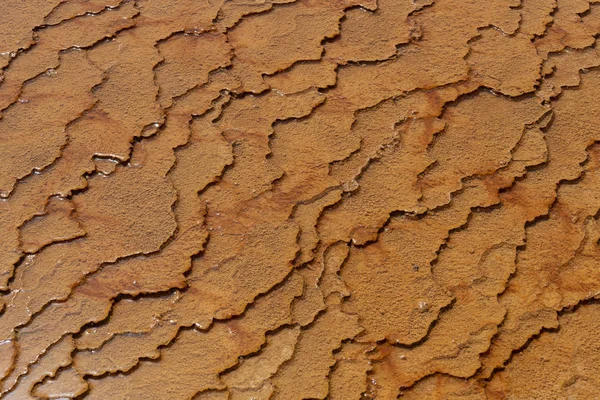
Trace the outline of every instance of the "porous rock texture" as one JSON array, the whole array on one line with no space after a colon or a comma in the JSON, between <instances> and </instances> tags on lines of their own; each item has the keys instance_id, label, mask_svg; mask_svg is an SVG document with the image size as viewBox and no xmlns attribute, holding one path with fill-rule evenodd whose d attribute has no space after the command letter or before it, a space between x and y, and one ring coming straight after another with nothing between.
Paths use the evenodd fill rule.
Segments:
<instances>
[{"instance_id":1,"label":"porous rock texture","mask_svg":"<svg viewBox=\"0 0 600 400\"><path fill-rule=\"evenodd\" d=\"M598 399L600 395L600 58L595 46L600 33L600 0L1 0L0 5L0 399L335 399Z\"/></svg>"}]
</instances>

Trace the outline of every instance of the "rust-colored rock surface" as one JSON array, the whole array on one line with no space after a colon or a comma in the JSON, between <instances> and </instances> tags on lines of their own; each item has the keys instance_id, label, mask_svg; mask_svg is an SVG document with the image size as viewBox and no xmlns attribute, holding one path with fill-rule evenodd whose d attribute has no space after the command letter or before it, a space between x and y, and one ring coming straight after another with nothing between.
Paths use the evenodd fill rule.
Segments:
<instances>
[{"instance_id":1,"label":"rust-colored rock surface","mask_svg":"<svg viewBox=\"0 0 600 400\"><path fill-rule=\"evenodd\" d=\"M1 0L0 5L0 399L346 400L387 399L475 400L600 399L600 56L596 44L600 31L600 0Z\"/></svg>"}]
</instances>

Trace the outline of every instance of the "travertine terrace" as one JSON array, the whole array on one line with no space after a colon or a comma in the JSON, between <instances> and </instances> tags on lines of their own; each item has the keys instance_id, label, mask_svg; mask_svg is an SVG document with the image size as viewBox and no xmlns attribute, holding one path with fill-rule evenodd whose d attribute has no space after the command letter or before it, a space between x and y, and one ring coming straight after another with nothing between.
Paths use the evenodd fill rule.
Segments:
<instances>
[{"instance_id":1,"label":"travertine terrace","mask_svg":"<svg viewBox=\"0 0 600 400\"><path fill-rule=\"evenodd\" d=\"M596 399L600 396L600 60L595 41L600 35L600 0L0 0L0 399L42 399L365 400Z\"/></svg>"}]
</instances>

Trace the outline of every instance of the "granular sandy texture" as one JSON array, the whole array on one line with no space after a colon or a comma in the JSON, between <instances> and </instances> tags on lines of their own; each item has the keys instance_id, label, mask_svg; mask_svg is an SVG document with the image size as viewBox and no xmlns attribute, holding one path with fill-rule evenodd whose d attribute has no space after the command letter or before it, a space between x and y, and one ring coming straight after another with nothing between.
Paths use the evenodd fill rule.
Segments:
<instances>
[{"instance_id":1,"label":"granular sandy texture","mask_svg":"<svg viewBox=\"0 0 600 400\"><path fill-rule=\"evenodd\" d=\"M600 395L600 58L595 41L600 35L600 0L0 0L0 399L326 399L336 400L395 399L597 399Z\"/></svg>"}]
</instances>

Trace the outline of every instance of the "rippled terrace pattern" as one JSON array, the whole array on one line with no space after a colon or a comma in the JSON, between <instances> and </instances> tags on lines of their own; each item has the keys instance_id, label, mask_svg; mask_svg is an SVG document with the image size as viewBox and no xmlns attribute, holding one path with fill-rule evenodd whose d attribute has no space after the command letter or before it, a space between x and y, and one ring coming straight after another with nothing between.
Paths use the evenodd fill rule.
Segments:
<instances>
[{"instance_id":1,"label":"rippled terrace pattern","mask_svg":"<svg viewBox=\"0 0 600 400\"><path fill-rule=\"evenodd\" d=\"M600 62L595 40L600 34L600 0L0 0L0 398L5 399L325 399L336 400L383 399L597 399L600 392Z\"/></svg>"}]
</instances>

